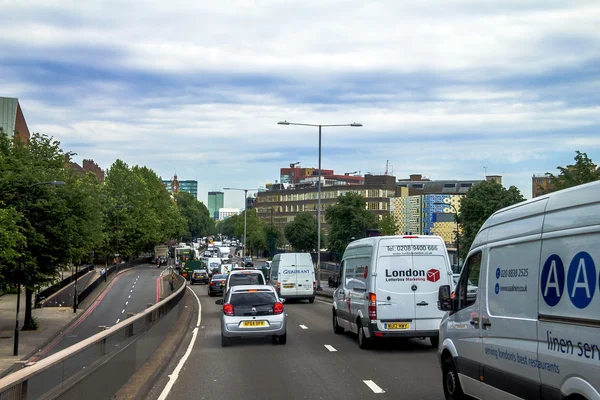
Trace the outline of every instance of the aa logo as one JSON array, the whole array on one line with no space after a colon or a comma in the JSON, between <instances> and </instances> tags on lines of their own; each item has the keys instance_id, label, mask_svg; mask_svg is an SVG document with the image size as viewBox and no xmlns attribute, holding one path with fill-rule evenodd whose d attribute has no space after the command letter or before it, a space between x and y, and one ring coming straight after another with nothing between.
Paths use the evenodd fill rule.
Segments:
<instances>
[{"instance_id":1,"label":"aa logo","mask_svg":"<svg viewBox=\"0 0 600 400\"><path fill-rule=\"evenodd\" d=\"M577 308L582 309L588 306L593 299L598 281L598 277L594 262L591 256L587 252L583 251L576 254L569 264L567 271L561 257L555 254L550 255L542 267L540 287L542 296L546 304L551 307L557 306L566 291L571 303Z\"/></svg>"}]
</instances>

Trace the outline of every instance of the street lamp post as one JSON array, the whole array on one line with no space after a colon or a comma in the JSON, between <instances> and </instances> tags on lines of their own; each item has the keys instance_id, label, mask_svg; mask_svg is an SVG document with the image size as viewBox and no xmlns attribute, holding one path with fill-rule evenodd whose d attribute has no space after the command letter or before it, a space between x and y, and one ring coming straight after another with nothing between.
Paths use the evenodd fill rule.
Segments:
<instances>
[{"instance_id":1,"label":"street lamp post","mask_svg":"<svg viewBox=\"0 0 600 400\"><path fill-rule=\"evenodd\" d=\"M344 124L316 124L294 123L286 121L279 121L278 125L292 125L301 126L318 127L319 131L318 142L318 181L317 186L318 190L317 221L318 225L317 227L318 231L317 244L317 290L322 290L321 283L321 206L321 178L322 174L321 169L321 157L322 127L362 127L362 124L358 123Z\"/></svg>"},{"instance_id":2,"label":"street lamp post","mask_svg":"<svg viewBox=\"0 0 600 400\"><path fill-rule=\"evenodd\" d=\"M457 263L457 264L460 269L460 255L459 232L458 211L454 205L447 203L440 202L436 202L435 205L440 205L450 207L454 210L456 225L456 233Z\"/></svg>"},{"instance_id":3,"label":"street lamp post","mask_svg":"<svg viewBox=\"0 0 600 400\"><path fill-rule=\"evenodd\" d=\"M18 357L19 337L19 315L20 307L21 287L20 276L22 272L24 265L24 249L25 248L21 247L21 253L19 269L17 273L17 297L16 314L15 323L14 340L13 355ZM36 186L46 185L50 185L57 186L67 184L63 181L49 181L47 182L41 182L35 183L25 188L23 195L22 204L22 210L23 218L25 218L25 214L27 198L28 193L30 189Z\"/></svg>"},{"instance_id":4,"label":"street lamp post","mask_svg":"<svg viewBox=\"0 0 600 400\"><path fill-rule=\"evenodd\" d=\"M247 242L246 243L247 236L247 194L249 190L259 190L257 189L251 189L229 188L223 188L223 190L231 190L244 191L245 195L244 202L244 229L243 250L243 256L244 258L246 254Z\"/></svg>"}]
</instances>

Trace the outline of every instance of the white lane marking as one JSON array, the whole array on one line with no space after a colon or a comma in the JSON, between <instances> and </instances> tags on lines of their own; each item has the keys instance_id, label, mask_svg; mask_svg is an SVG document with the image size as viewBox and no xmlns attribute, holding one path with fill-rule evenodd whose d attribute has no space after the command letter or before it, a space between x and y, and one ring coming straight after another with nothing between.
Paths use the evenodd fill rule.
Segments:
<instances>
[{"instance_id":1,"label":"white lane marking","mask_svg":"<svg viewBox=\"0 0 600 400\"><path fill-rule=\"evenodd\" d=\"M130 293L134 292L132 291L134 290L130 290Z\"/></svg>"},{"instance_id":2,"label":"white lane marking","mask_svg":"<svg viewBox=\"0 0 600 400\"><path fill-rule=\"evenodd\" d=\"M128 299L131 298L131 294L130 296L129 294Z\"/></svg>"},{"instance_id":3,"label":"white lane marking","mask_svg":"<svg viewBox=\"0 0 600 400\"><path fill-rule=\"evenodd\" d=\"M169 377L167 384L159 396L158 400L164 400L166 399L177 380L180 372L191 353L196 340L201 320L201 312L202 310L200 301L197 295L188 287L196 299L199 308L198 313L198 321L197 325L194 329L192 334L192 338L185 353L181 359L173 372Z\"/></svg>"},{"instance_id":4,"label":"white lane marking","mask_svg":"<svg viewBox=\"0 0 600 400\"><path fill-rule=\"evenodd\" d=\"M117 319L116 322L116 324L118 324L120 320L121 319Z\"/></svg>"},{"instance_id":5,"label":"white lane marking","mask_svg":"<svg viewBox=\"0 0 600 400\"><path fill-rule=\"evenodd\" d=\"M304 325L299 325L301 329L302 328L304 330L309 329Z\"/></svg>"},{"instance_id":6,"label":"white lane marking","mask_svg":"<svg viewBox=\"0 0 600 400\"><path fill-rule=\"evenodd\" d=\"M371 380L363 380L364 383L375 393L385 393L385 391L379 387L376 383Z\"/></svg>"},{"instance_id":7,"label":"white lane marking","mask_svg":"<svg viewBox=\"0 0 600 400\"><path fill-rule=\"evenodd\" d=\"M329 345L324 345L324 347L325 347L331 352L335 352L337 351L333 346Z\"/></svg>"},{"instance_id":8,"label":"white lane marking","mask_svg":"<svg viewBox=\"0 0 600 400\"><path fill-rule=\"evenodd\" d=\"M133 284L132 289L135 288L135 284L134 286Z\"/></svg>"},{"instance_id":9,"label":"white lane marking","mask_svg":"<svg viewBox=\"0 0 600 400\"><path fill-rule=\"evenodd\" d=\"M122 313L124 313L125 309L124 310L123 308Z\"/></svg>"},{"instance_id":10,"label":"white lane marking","mask_svg":"<svg viewBox=\"0 0 600 400\"><path fill-rule=\"evenodd\" d=\"M128 300L125 304L126 307L128 304Z\"/></svg>"}]
</instances>

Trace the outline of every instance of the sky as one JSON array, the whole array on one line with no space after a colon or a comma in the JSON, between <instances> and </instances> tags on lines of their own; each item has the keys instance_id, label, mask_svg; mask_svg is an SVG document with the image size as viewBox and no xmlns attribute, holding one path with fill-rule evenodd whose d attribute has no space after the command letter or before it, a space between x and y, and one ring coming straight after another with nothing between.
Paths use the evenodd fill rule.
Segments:
<instances>
[{"instance_id":1,"label":"sky","mask_svg":"<svg viewBox=\"0 0 600 400\"><path fill-rule=\"evenodd\" d=\"M312 2L291 0L153 1L0 0L0 96L18 98L31 131L47 134L60 141L64 150L76 152L75 161L92 158L105 170L118 158L131 165L146 165L165 179L198 180L200 201L206 202L208 191L231 187L254 189L279 179L279 169L297 161L301 167L317 167L318 128L276 125L281 120L313 124L338 124L363 123L363 127L322 128L322 167L340 172L383 173L388 159L391 174L401 179L417 173L433 179L483 179L486 173L502 175L505 186L515 185L530 199L532 175L556 171L556 166L572 164L576 149L587 153L594 161L600 161L600 7L599 1L456 0L404 1L325 0ZM225 207L243 207L243 192L226 192Z\"/></svg>"}]
</instances>

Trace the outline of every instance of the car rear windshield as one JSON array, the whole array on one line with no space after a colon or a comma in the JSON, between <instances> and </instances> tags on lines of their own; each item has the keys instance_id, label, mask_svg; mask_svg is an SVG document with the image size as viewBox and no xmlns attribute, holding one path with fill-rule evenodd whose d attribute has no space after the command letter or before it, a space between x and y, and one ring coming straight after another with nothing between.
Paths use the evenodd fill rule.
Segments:
<instances>
[{"instance_id":1,"label":"car rear windshield","mask_svg":"<svg viewBox=\"0 0 600 400\"><path fill-rule=\"evenodd\" d=\"M263 292L252 292L232 293L229 303L235 307L251 307L261 305L270 305L275 303L276 299L274 293L270 291Z\"/></svg>"},{"instance_id":2,"label":"car rear windshield","mask_svg":"<svg viewBox=\"0 0 600 400\"><path fill-rule=\"evenodd\" d=\"M229 286L248 285L264 285L265 283L261 274L252 273L254 274L235 274L230 276Z\"/></svg>"},{"instance_id":3,"label":"car rear windshield","mask_svg":"<svg viewBox=\"0 0 600 400\"><path fill-rule=\"evenodd\" d=\"M228 277L227 276L226 274L218 274L220 275L215 275L213 276L213 280L224 280Z\"/></svg>"}]
</instances>

